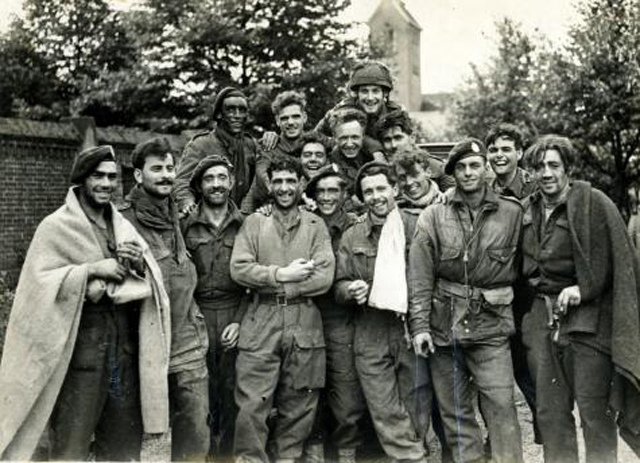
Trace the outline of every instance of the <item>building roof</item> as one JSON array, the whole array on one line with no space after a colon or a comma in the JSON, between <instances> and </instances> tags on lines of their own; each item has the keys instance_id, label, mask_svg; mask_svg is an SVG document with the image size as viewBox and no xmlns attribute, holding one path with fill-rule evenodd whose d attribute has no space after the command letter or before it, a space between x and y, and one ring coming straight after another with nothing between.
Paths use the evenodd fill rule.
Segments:
<instances>
[{"instance_id":1,"label":"building roof","mask_svg":"<svg viewBox=\"0 0 640 463\"><path fill-rule=\"evenodd\" d=\"M378 6L372 15L370 19L374 17L383 6L386 3L390 3L403 19L406 22L419 30L422 30L422 28L418 22L411 14L408 10L403 0L381 0Z\"/></svg>"}]
</instances>

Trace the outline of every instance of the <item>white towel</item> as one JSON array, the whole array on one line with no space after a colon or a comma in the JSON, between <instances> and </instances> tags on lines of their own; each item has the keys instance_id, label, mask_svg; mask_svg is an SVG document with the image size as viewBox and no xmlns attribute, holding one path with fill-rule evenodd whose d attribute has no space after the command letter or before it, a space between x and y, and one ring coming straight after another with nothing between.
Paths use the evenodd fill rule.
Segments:
<instances>
[{"instance_id":1,"label":"white towel","mask_svg":"<svg viewBox=\"0 0 640 463\"><path fill-rule=\"evenodd\" d=\"M408 306L408 296L406 274L406 261L405 250L406 242L403 222L398 208L394 208L389 214L385 223L382 228L380 236L372 286L369 296L368 305L375 308L406 314Z\"/></svg>"}]
</instances>

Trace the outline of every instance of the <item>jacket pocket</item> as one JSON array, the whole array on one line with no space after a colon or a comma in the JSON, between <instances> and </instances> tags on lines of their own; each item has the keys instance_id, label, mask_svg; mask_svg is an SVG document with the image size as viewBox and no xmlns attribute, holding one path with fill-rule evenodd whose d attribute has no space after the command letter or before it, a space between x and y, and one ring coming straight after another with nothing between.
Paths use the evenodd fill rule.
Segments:
<instances>
[{"instance_id":1,"label":"jacket pocket","mask_svg":"<svg viewBox=\"0 0 640 463\"><path fill-rule=\"evenodd\" d=\"M313 336L312 334L304 332L299 332L294 335L294 344L291 359L293 385L296 390L305 389L318 389L324 387L326 371L325 346L322 336Z\"/></svg>"},{"instance_id":2,"label":"jacket pocket","mask_svg":"<svg viewBox=\"0 0 640 463\"><path fill-rule=\"evenodd\" d=\"M502 264L507 264L513 257L516 251L516 247L514 246L507 247L496 249L488 249L487 252L489 257L493 260Z\"/></svg>"},{"instance_id":3,"label":"jacket pocket","mask_svg":"<svg viewBox=\"0 0 640 463\"><path fill-rule=\"evenodd\" d=\"M375 259L377 255L377 248L357 246L353 248L354 260L354 266L359 275L358 275L360 279L367 280L369 276L373 276L375 265Z\"/></svg>"},{"instance_id":4,"label":"jacket pocket","mask_svg":"<svg viewBox=\"0 0 640 463\"><path fill-rule=\"evenodd\" d=\"M444 246L444 244L441 248L441 254L440 259L441 261L445 261L452 260L458 258L461 252L461 249L454 247Z\"/></svg>"},{"instance_id":5,"label":"jacket pocket","mask_svg":"<svg viewBox=\"0 0 640 463\"><path fill-rule=\"evenodd\" d=\"M439 295L434 295L432 298L432 307L430 321L430 325L433 332L436 333L446 341L450 340L452 325L452 298L447 296Z\"/></svg>"}]
</instances>

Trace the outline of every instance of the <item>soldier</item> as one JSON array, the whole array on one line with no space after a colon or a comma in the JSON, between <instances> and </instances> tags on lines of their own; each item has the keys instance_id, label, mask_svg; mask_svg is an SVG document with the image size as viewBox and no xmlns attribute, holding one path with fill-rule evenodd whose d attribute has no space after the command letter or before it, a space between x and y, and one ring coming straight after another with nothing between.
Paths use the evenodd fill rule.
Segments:
<instances>
[{"instance_id":1,"label":"soldier","mask_svg":"<svg viewBox=\"0 0 640 463\"><path fill-rule=\"evenodd\" d=\"M384 64L374 61L362 61L353 68L348 85L351 95L338 103L334 108L329 111L317 125L315 130L329 136L335 136L332 119L339 116L343 112L350 109L358 109L364 112L366 116L364 144L364 148L368 155L378 160L384 160L382 145L378 142L375 127L377 121L389 111L402 108L399 104L390 100L390 94L393 89L393 83L390 71Z\"/></svg>"},{"instance_id":2,"label":"soldier","mask_svg":"<svg viewBox=\"0 0 640 463\"><path fill-rule=\"evenodd\" d=\"M300 161L304 176L308 180L314 177L328 163L330 148L326 138L314 132L309 132L302 135L300 142Z\"/></svg>"},{"instance_id":3,"label":"soldier","mask_svg":"<svg viewBox=\"0 0 640 463\"><path fill-rule=\"evenodd\" d=\"M195 294L196 300L204 315L209 335L209 348L207 356L207 364L209 372L209 404L211 435L211 453L217 457L231 457L237 411L234 400L236 348L240 323L247 306L247 296L244 288L232 280L230 273L230 259L236 236L245 218L229 197L234 181L234 168L224 156L212 155L203 159L194 170L191 181L191 188L198 193L200 200L195 210L181 222L187 247L195 264L198 275L198 283Z\"/></svg>"},{"instance_id":4,"label":"soldier","mask_svg":"<svg viewBox=\"0 0 640 463\"><path fill-rule=\"evenodd\" d=\"M189 258L180 228L176 206L170 197L175 179L174 161L171 147L166 138L156 137L137 145L131 156L136 184L126 197L127 202L121 209L122 214L131 222L149 245L162 271L163 279L171 303L171 354L169 368L169 391L171 408L172 460L204 460L209 448L209 430L207 426L208 402L208 378L205 358L208 345L207 331L203 316L194 299L197 277L195 266Z\"/></svg>"},{"instance_id":5,"label":"soldier","mask_svg":"<svg viewBox=\"0 0 640 463\"><path fill-rule=\"evenodd\" d=\"M410 348L404 318L393 311L402 312L402 304L406 311L407 295L406 279L404 275L405 250L413 232L416 217L398 211L394 199L398 190L389 164L373 161L362 166L356 179L356 194L366 205L368 212L343 234L338 250L335 295L337 303L351 306L355 314L355 332L354 339L355 361L358 375L380 443L388 456L401 461L425 461L425 449L419 433L428 426L428 414L422 394L428 392L428 375L425 362L420 362ZM374 302L371 297L374 291L389 295L395 299L391 304ZM399 284L394 284L396 278L400 278Z\"/></svg>"},{"instance_id":6,"label":"soldier","mask_svg":"<svg viewBox=\"0 0 640 463\"><path fill-rule=\"evenodd\" d=\"M382 144L387 162L393 163L397 152L411 150L416 148L413 124L407 112L401 109L397 109L387 113L379 119L376 125L376 134L377 138ZM437 157L431 155L426 149L422 149L423 155L428 162L431 179L437 183L441 191L445 191L449 188L455 186L455 181L451 177L444 174L443 169L444 162Z\"/></svg>"},{"instance_id":7,"label":"soldier","mask_svg":"<svg viewBox=\"0 0 640 463\"><path fill-rule=\"evenodd\" d=\"M637 360L639 351L638 300L638 269L634 251L625 232L625 225L616 207L603 193L584 182L571 179L570 174L576 154L570 139L554 135L540 137L525 154L540 189L530 197L525 211L523 233L524 274L535 293L532 309L525 315L522 328L524 345L528 348L531 370L535 377L537 400L537 415L547 462L578 462L578 450L573 411L576 402L585 443L587 462L616 462L617 438L615 415L607 408L616 376L614 369L637 381L640 376Z\"/></svg>"},{"instance_id":8,"label":"soldier","mask_svg":"<svg viewBox=\"0 0 640 463\"><path fill-rule=\"evenodd\" d=\"M420 215L410 253L410 282L412 290L409 321L415 349L420 355L429 356L432 377L449 447L453 450L455 461L484 461L481 431L475 418L474 403L475 389L479 392L492 443L493 457L497 462L521 462L523 458L520 431L515 407L512 364L508 338L514 331L511 303L513 299L512 285L517 273L515 258L521 228L522 208L518 202L496 196L486 185L486 151L481 141L471 138L457 143L450 153L445 166L445 173L455 177L457 187L447 193L448 203L430 206Z\"/></svg>"},{"instance_id":9,"label":"soldier","mask_svg":"<svg viewBox=\"0 0 640 463\"><path fill-rule=\"evenodd\" d=\"M492 127L485 139L488 153L488 160L495 174L495 178L490 183L491 188L498 194L509 196L522 200L535 191L535 183L531 175L525 170L518 166L523 157L523 135L519 128L511 124L502 123Z\"/></svg>"},{"instance_id":10,"label":"soldier","mask_svg":"<svg viewBox=\"0 0 640 463\"><path fill-rule=\"evenodd\" d=\"M372 159L363 148L363 144L366 124L366 116L362 111L355 109L347 109L333 119L333 131L335 135L336 145L331 153L330 160L338 165L344 176L347 182L347 187L348 197L345 205L347 212L354 212L358 213L363 211L363 205L355 194L355 181L359 170L364 164Z\"/></svg>"},{"instance_id":11,"label":"soldier","mask_svg":"<svg viewBox=\"0 0 640 463\"><path fill-rule=\"evenodd\" d=\"M257 143L246 131L249 109L247 97L240 91L232 87L226 87L217 94L214 104L212 117L218 123L213 130L196 135L185 147L178 169L174 194L175 199L180 212L185 215L196 206L195 192L190 189L190 181L193 170L204 157L211 154L224 155L235 167L235 175L236 179L230 196L236 204L240 205L250 189L253 179L257 161L261 156ZM254 209L251 196L244 207L246 211ZM259 182L265 182L267 178L262 178Z\"/></svg>"},{"instance_id":12,"label":"soldier","mask_svg":"<svg viewBox=\"0 0 640 463\"><path fill-rule=\"evenodd\" d=\"M535 189L535 183L532 176L525 170L518 166L523 157L523 134L515 125L503 123L492 127L485 139L487 150L487 158L496 176L489 184L495 193L521 200L525 200ZM516 383L522 392L532 413L535 439L535 443L541 443L541 438L538 427L536 417L535 385L528 366L526 350L522 343L522 319L529 306L526 295L526 283L519 279L515 282L514 318L516 333L511 338L511 352Z\"/></svg>"},{"instance_id":13,"label":"soldier","mask_svg":"<svg viewBox=\"0 0 640 463\"><path fill-rule=\"evenodd\" d=\"M353 345L354 339L353 308L338 305L332 291L314 299L321 312L326 346L327 379L325 389L326 403L336 424L330 435L331 442L336 449L339 463L355 462L356 448L363 442L359 426L362 419L366 414L366 405L356 372ZM331 237L333 252L337 253L342 234L356 221L354 217L346 212L343 207L346 197L346 182L335 163L322 168L311 180L306 187L306 195L313 200L317 206L316 213L323 219Z\"/></svg>"},{"instance_id":14,"label":"soldier","mask_svg":"<svg viewBox=\"0 0 640 463\"><path fill-rule=\"evenodd\" d=\"M72 184L63 206L43 220L36 231L24 263L11 312L0 370L0 456L4 460L29 461L48 420L53 431L52 460L88 460L92 439L96 459L114 461L139 460L143 433L162 433L168 430L168 411L167 376L169 345L169 302L163 287L160 270L144 240L110 202L117 187L117 165L112 147L107 145L86 149L77 155L71 171Z\"/></svg>"},{"instance_id":15,"label":"soldier","mask_svg":"<svg viewBox=\"0 0 640 463\"><path fill-rule=\"evenodd\" d=\"M298 208L301 192L302 173L299 160L286 156L273 159L267 171L275 203L270 217L257 213L247 217L236 239L231 260L231 275L237 282L254 290L254 301L242 320L238 341L237 376L235 395L239 410L236 424L235 453L238 461L267 461L266 444L268 433L266 421L272 407L277 389L278 416L273 434L277 462L292 462L301 456L304 442L311 430L317 406L319 391L324 385L325 371L324 341L320 313L311 298L327 291L332 283L335 267L335 263L327 230L321 219L311 213Z\"/></svg>"}]
</instances>

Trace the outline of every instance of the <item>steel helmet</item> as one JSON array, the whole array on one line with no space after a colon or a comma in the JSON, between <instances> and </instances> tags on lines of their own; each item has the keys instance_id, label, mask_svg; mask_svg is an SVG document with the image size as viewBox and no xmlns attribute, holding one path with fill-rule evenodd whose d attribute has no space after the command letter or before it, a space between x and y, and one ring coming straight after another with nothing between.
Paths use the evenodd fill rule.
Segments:
<instances>
[{"instance_id":1,"label":"steel helmet","mask_svg":"<svg viewBox=\"0 0 640 463\"><path fill-rule=\"evenodd\" d=\"M393 88L393 84L391 74L389 68L380 62L370 61L365 61L356 65L352 71L349 83L349 89L352 91L356 91L357 87L364 85L377 85L390 92Z\"/></svg>"}]
</instances>

